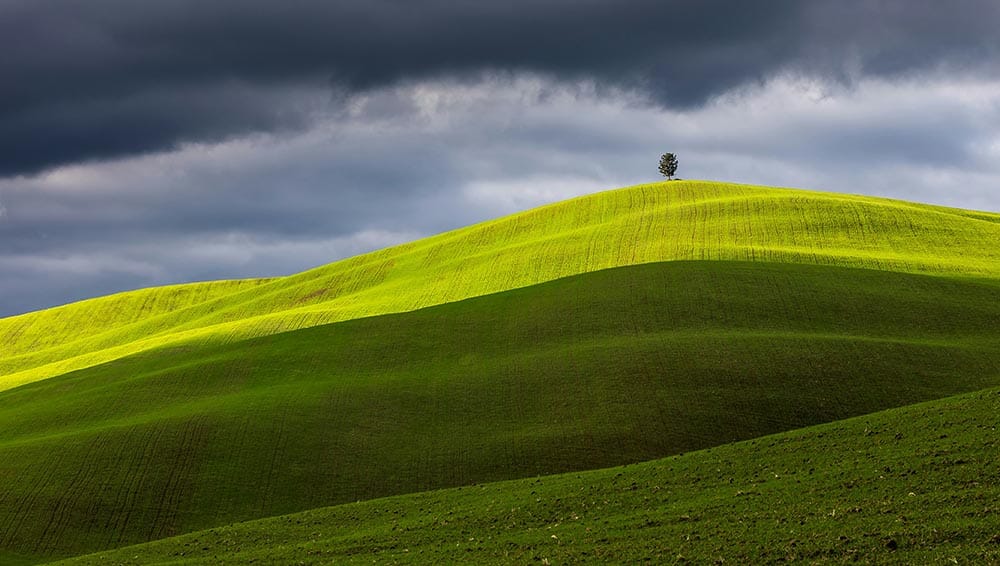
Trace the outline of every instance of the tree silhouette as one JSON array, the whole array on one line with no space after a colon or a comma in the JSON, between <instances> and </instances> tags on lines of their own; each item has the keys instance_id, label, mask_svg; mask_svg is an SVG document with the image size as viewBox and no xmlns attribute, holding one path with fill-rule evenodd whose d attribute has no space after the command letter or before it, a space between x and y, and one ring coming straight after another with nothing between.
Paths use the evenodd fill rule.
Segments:
<instances>
[{"instance_id":1,"label":"tree silhouette","mask_svg":"<svg viewBox=\"0 0 1000 566\"><path fill-rule=\"evenodd\" d=\"M661 156L659 163L659 172L669 180L672 180L678 166L678 162L676 156L672 153L666 153Z\"/></svg>"}]
</instances>

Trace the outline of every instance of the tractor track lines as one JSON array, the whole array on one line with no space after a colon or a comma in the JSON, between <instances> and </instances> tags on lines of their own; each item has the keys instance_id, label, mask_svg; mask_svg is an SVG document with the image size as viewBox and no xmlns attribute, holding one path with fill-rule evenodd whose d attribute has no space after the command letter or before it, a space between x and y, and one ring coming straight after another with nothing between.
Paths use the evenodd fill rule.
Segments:
<instances>
[{"instance_id":1,"label":"tractor track lines","mask_svg":"<svg viewBox=\"0 0 1000 566\"><path fill-rule=\"evenodd\" d=\"M180 507L184 500L189 494L195 468L207 443L208 419L203 416L196 416L185 422L179 435L180 442L166 450L165 459L169 458L172 463L169 468L169 472L156 503L153 519L149 524L146 540L151 540L177 534L177 520Z\"/></svg>"},{"instance_id":2,"label":"tractor track lines","mask_svg":"<svg viewBox=\"0 0 1000 566\"><path fill-rule=\"evenodd\" d=\"M286 427L287 416L289 409L285 409L280 412L280 417L277 424L271 447L271 454L267 470L265 474L265 480L263 488L259 493L259 512L264 515L269 508L272 486L287 440Z\"/></svg>"}]
</instances>

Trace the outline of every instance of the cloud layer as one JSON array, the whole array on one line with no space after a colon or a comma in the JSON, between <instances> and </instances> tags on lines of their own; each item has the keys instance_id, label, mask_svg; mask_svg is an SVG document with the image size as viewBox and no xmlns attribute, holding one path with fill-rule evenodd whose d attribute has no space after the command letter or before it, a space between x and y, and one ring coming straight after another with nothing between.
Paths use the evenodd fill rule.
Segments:
<instances>
[{"instance_id":1,"label":"cloud layer","mask_svg":"<svg viewBox=\"0 0 1000 566\"><path fill-rule=\"evenodd\" d=\"M186 143L214 143L251 134L299 132L309 129L319 113L340 106L357 95L412 82L459 77L474 79L484 71L540 74L561 81L590 80L600 88L639 90L665 108L692 108L723 92L784 73L806 73L849 84L860 78L890 78L947 67L994 78L998 72L1000 4L992 0L955 0L946 4L907 0L777 0L761 3L714 0L510 0L505 2L296 0L281 2L259 0L171 1L91 0L6 0L0 10L0 121L0 176L31 174L66 164L172 150Z\"/></svg>"}]
</instances>

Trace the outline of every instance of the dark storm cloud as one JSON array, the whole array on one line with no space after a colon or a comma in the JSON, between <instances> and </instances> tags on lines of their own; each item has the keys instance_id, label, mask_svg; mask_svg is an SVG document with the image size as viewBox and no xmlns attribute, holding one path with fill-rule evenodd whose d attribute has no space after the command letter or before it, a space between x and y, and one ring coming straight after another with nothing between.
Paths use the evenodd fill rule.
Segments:
<instances>
[{"instance_id":1,"label":"dark storm cloud","mask_svg":"<svg viewBox=\"0 0 1000 566\"><path fill-rule=\"evenodd\" d=\"M990 0L969 0L952 2L789 0L762 2L634 0L510 0L505 2L407 1L241 1L4 0L0 12L0 176L31 173L62 164L162 150L181 143L219 140L247 133L297 129L310 122L318 106L349 94L408 80L500 70L541 72L569 80L590 77L606 84L640 88L666 106L689 107L714 94L788 70L842 77L896 74L948 65L993 73L999 44L1000 4Z\"/></svg>"}]
</instances>

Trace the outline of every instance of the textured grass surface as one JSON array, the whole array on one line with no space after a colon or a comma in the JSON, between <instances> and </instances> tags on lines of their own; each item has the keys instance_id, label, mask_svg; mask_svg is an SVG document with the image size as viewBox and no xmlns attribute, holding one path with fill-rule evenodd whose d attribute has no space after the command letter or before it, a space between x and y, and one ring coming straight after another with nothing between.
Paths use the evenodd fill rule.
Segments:
<instances>
[{"instance_id":1,"label":"textured grass surface","mask_svg":"<svg viewBox=\"0 0 1000 566\"><path fill-rule=\"evenodd\" d=\"M350 259L261 285L242 283L180 298L156 300L170 308L148 306L127 297L102 299L110 316L81 333L87 311L76 308L53 309L0 321L0 388L9 388L167 344L228 341L377 314L401 312L612 267L670 260L742 260L850 266L893 271L1000 279L1000 215L866 197L706 182L686 181L639 186L587 196Z\"/></svg>"},{"instance_id":2,"label":"textured grass surface","mask_svg":"<svg viewBox=\"0 0 1000 566\"><path fill-rule=\"evenodd\" d=\"M1000 384L1000 287L980 281L825 266L714 261L659 263L602 271L412 312L350 321L229 344L163 348L0 393L0 549L36 557L67 555L129 544L236 521L407 492L636 462Z\"/></svg>"},{"instance_id":3,"label":"textured grass surface","mask_svg":"<svg viewBox=\"0 0 1000 566\"><path fill-rule=\"evenodd\" d=\"M34 313L0 319L0 336L3 336L4 357L13 357L21 354L44 350L63 343L102 334L118 327L128 325L146 318L154 317L201 303L264 285L273 280L269 279L249 279L216 281L149 288L86 300Z\"/></svg>"},{"instance_id":4,"label":"textured grass surface","mask_svg":"<svg viewBox=\"0 0 1000 566\"><path fill-rule=\"evenodd\" d=\"M631 466L452 489L357 503L224 527L70 561L66 564L170 564L486 563L727 563L822 562L987 564L1000 562L1000 471L997 467L1000 391L993 389Z\"/></svg>"}]
</instances>

